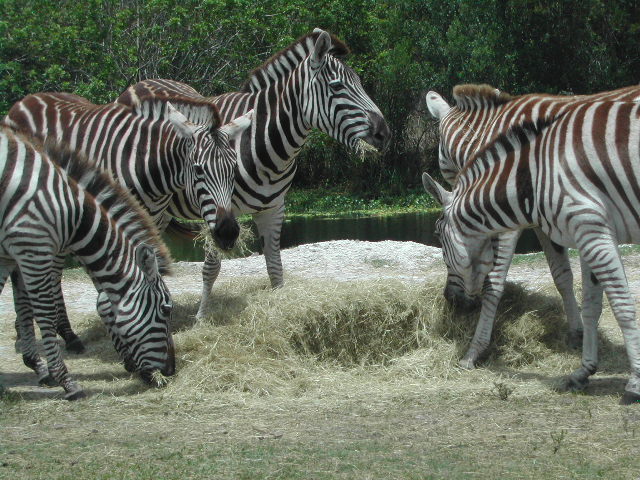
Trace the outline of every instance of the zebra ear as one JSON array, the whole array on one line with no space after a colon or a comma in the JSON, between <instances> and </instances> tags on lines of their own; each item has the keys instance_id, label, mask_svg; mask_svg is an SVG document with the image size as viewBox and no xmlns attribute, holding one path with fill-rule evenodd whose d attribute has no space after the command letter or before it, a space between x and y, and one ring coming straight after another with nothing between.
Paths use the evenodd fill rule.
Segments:
<instances>
[{"instance_id":1,"label":"zebra ear","mask_svg":"<svg viewBox=\"0 0 640 480\"><path fill-rule=\"evenodd\" d=\"M179 137L184 138L190 138L194 136L195 132L195 125L189 121L184 115L169 102L168 101L166 105L168 117L169 122L171 123Z\"/></svg>"},{"instance_id":2,"label":"zebra ear","mask_svg":"<svg viewBox=\"0 0 640 480\"><path fill-rule=\"evenodd\" d=\"M251 125L254 114L254 110L250 110L250 111L241 116L236 118L230 122L220 128L219 130L227 134L229 140L233 140L239 136Z\"/></svg>"},{"instance_id":3,"label":"zebra ear","mask_svg":"<svg viewBox=\"0 0 640 480\"><path fill-rule=\"evenodd\" d=\"M449 111L451 107L439 94L434 91L429 91L426 96L426 104L429 111L437 120L441 120Z\"/></svg>"},{"instance_id":4,"label":"zebra ear","mask_svg":"<svg viewBox=\"0 0 640 480\"><path fill-rule=\"evenodd\" d=\"M314 50L311 56L311 64L313 68L319 68L322 66L324 59L326 55L329 51L332 45L331 37L326 31L322 31L318 37L315 44Z\"/></svg>"},{"instance_id":5,"label":"zebra ear","mask_svg":"<svg viewBox=\"0 0 640 480\"><path fill-rule=\"evenodd\" d=\"M452 193L446 190L429 175L425 172L422 176L423 185L427 193L434 197L443 208L449 205L451 201Z\"/></svg>"},{"instance_id":6,"label":"zebra ear","mask_svg":"<svg viewBox=\"0 0 640 480\"><path fill-rule=\"evenodd\" d=\"M143 272L148 281L153 280L159 276L159 270L156 255L154 249L144 244L137 246L135 253L135 258L136 264Z\"/></svg>"}]
</instances>

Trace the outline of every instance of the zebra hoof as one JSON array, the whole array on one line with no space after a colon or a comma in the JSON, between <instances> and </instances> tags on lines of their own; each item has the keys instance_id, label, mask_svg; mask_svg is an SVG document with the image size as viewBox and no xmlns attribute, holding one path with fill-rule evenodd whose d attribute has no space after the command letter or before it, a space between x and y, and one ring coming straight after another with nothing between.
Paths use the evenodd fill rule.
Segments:
<instances>
[{"instance_id":1,"label":"zebra hoof","mask_svg":"<svg viewBox=\"0 0 640 480\"><path fill-rule=\"evenodd\" d=\"M73 401L82 399L87 398L87 394L82 390L79 390L65 394L65 399L69 401Z\"/></svg>"},{"instance_id":2,"label":"zebra hoof","mask_svg":"<svg viewBox=\"0 0 640 480\"><path fill-rule=\"evenodd\" d=\"M583 336L583 329L573 330L568 332L567 339L567 346L571 349L576 350L582 348Z\"/></svg>"},{"instance_id":3,"label":"zebra hoof","mask_svg":"<svg viewBox=\"0 0 640 480\"><path fill-rule=\"evenodd\" d=\"M564 382L561 389L568 392L572 392L576 393L585 391L587 386L589 382L588 378L577 378L573 376L569 376Z\"/></svg>"},{"instance_id":4,"label":"zebra hoof","mask_svg":"<svg viewBox=\"0 0 640 480\"><path fill-rule=\"evenodd\" d=\"M619 403L621 405L631 405L636 403L640 403L640 394L628 391L625 391Z\"/></svg>"},{"instance_id":5,"label":"zebra hoof","mask_svg":"<svg viewBox=\"0 0 640 480\"><path fill-rule=\"evenodd\" d=\"M466 358L462 358L458 363L459 367L466 370L473 370L476 368L475 363L472 359Z\"/></svg>"},{"instance_id":6,"label":"zebra hoof","mask_svg":"<svg viewBox=\"0 0 640 480\"><path fill-rule=\"evenodd\" d=\"M68 352L76 354L80 354L84 353L86 349L81 340L77 337L67 342L65 347Z\"/></svg>"},{"instance_id":7,"label":"zebra hoof","mask_svg":"<svg viewBox=\"0 0 640 480\"><path fill-rule=\"evenodd\" d=\"M38 380L38 384L42 387L53 387L58 386L58 384L51 375L46 375Z\"/></svg>"}]
</instances>

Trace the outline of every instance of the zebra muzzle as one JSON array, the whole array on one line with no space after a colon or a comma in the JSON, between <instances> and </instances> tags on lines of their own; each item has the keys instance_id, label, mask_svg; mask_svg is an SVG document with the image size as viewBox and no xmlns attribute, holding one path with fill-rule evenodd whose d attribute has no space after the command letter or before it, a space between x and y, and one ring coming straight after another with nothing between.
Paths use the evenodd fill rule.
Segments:
<instances>
[{"instance_id":1,"label":"zebra muzzle","mask_svg":"<svg viewBox=\"0 0 640 480\"><path fill-rule=\"evenodd\" d=\"M175 365L175 347L172 336L170 333L167 340L167 360L165 366L161 371L162 374L166 376L170 376L174 375L176 370Z\"/></svg>"},{"instance_id":2,"label":"zebra muzzle","mask_svg":"<svg viewBox=\"0 0 640 480\"><path fill-rule=\"evenodd\" d=\"M213 231L213 239L221 250L229 250L233 248L239 236L240 228L236 218L233 212L227 210L223 207L218 206L216 214L217 220L216 225Z\"/></svg>"},{"instance_id":3,"label":"zebra muzzle","mask_svg":"<svg viewBox=\"0 0 640 480\"><path fill-rule=\"evenodd\" d=\"M462 289L457 288L447 285L444 290L443 294L448 303L455 308L455 310L461 313L467 313L477 309L481 305L481 301L480 297L471 297L465 293Z\"/></svg>"},{"instance_id":4,"label":"zebra muzzle","mask_svg":"<svg viewBox=\"0 0 640 480\"><path fill-rule=\"evenodd\" d=\"M386 121L382 115L376 112L369 111L367 114L369 122L369 130L366 136L362 138L366 142L374 147L379 151L385 151L391 140L391 131Z\"/></svg>"}]
</instances>

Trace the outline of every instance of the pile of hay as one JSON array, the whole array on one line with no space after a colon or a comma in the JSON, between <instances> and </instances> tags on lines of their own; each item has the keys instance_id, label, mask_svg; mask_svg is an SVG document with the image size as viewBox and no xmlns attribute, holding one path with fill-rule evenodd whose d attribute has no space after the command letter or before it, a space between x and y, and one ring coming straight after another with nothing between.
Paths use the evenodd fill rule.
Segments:
<instances>
[{"instance_id":1,"label":"pile of hay","mask_svg":"<svg viewBox=\"0 0 640 480\"><path fill-rule=\"evenodd\" d=\"M419 286L390 281L337 282L289 278L283 288L272 291L263 279L238 279L216 286L211 317L195 324L193 317L198 300L195 296L179 297L174 315L176 347L179 359L178 374L170 383L168 393L187 391L245 391L262 394L303 389L318 373L359 367L390 369L400 374L445 377L457 369L457 361L466 350L474 331L477 314L458 315L443 301L441 285L430 284ZM555 351L565 351L564 340L567 326L557 297L527 292L519 287L509 285L500 312L486 364L498 363L516 367L541 361Z\"/></svg>"}]
</instances>

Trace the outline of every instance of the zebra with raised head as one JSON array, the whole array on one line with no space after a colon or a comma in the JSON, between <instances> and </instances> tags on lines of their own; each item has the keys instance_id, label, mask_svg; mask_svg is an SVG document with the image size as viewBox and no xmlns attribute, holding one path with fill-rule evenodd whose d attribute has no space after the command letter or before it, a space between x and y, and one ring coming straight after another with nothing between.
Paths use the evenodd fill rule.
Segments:
<instances>
[{"instance_id":1,"label":"zebra with raised head","mask_svg":"<svg viewBox=\"0 0 640 480\"><path fill-rule=\"evenodd\" d=\"M592 95L566 96L535 94L512 96L501 92L487 85L459 85L453 89L454 105L449 105L438 93L431 91L426 95L426 103L430 112L439 122L439 165L442 175L449 184L454 186L459 173L476 153L498 136L516 125L527 122L534 123L549 116L559 115L576 102L603 100L616 101L640 101L640 86L633 86ZM466 368L472 368L489 344L498 304L502 296L508 269L513 257L520 231L502 233L493 239L494 265L488 276L488 287L481 294L482 305L476 332L468 351L459 364ZM582 342L582 320L573 289L573 278L566 249L550 240L539 228L534 228L547 259L554 282L562 298L569 325L568 344L577 348ZM583 297L584 308L599 317L598 306L601 302L592 303L595 296L603 294L585 265L583 287L586 293ZM456 294L461 280L451 271L444 294L451 302L459 298ZM464 303L475 304L477 299L466 299Z\"/></svg>"},{"instance_id":2,"label":"zebra with raised head","mask_svg":"<svg viewBox=\"0 0 640 480\"><path fill-rule=\"evenodd\" d=\"M255 121L235 145L238 159L232 207L237 214L251 213L262 241L268 274L273 288L283 284L283 274L280 250L280 237L284 214L284 198L292 182L296 169L295 159L313 129L319 129L352 149L358 148L364 142L382 151L390 141L390 130L379 109L364 91L359 76L342 61L349 51L345 44L334 36L317 28L275 55L261 66L253 71L241 91L205 98L188 85L169 80L146 80L131 87L116 101L135 106L140 98L151 96L170 99L177 95L207 101L218 106L223 120L228 121L251 109L255 110ZM213 284L220 270L220 260L216 255L207 254L203 271L203 291L198 317L204 316ZM167 210L175 216L193 218L196 206L183 194L176 194Z\"/></svg>"},{"instance_id":3,"label":"zebra with raised head","mask_svg":"<svg viewBox=\"0 0 640 480\"><path fill-rule=\"evenodd\" d=\"M69 400L85 397L83 390L70 376L62 358L56 335L57 308L55 297L61 274L58 256L71 253L82 263L96 286L107 297L112 323L109 327L117 333L132 364L146 382L151 383L155 370L169 376L175 372L174 346L169 329L172 306L171 296L160 274L166 272L171 260L159 237L158 231L136 201L107 175L80 156L60 149L50 141L44 149L35 139L28 139L6 127L0 127L0 292L11 272L19 271L17 278L29 299L29 303L41 332L48 366L39 358L31 318L23 318L19 324L24 364L35 370L41 382L46 383L51 379L63 387Z\"/></svg>"},{"instance_id":4,"label":"zebra with raised head","mask_svg":"<svg viewBox=\"0 0 640 480\"><path fill-rule=\"evenodd\" d=\"M425 186L443 205L443 215L435 227L442 241L443 256L448 269L460 279L458 295L474 296L487 288L486 278L493 265L492 236L532 226L539 227L555 244L578 249L582 260L606 294L615 317L622 331L632 371L621 403L640 401L640 333L635 316L635 303L630 291L617 245L621 243L640 243L640 103L613 101L583 101L573 103L560 112L552 113L535 121L516 124L487 143L461 170L452 194L445 190L427 175L422 175ZM567 387L582 390L597 367L597 324L599 316L585 310L583 314L584 330L582 365L568 378Z\"/></svg>"},{"instance_id":5,"label":"zebra with raised head","mask_svg":"<svg viewBox=\"0 0 640 480\"><path fill-rule=\"evenodd\" d=\"M53 138L65 144L72 150L84 153L101 168L111 172L118 182L133 193L147 209L158 226L163 230L168 221L167 207L174 195L179 193L190 202L197 217L205 220L215 241L224 249L232 248L239 233L239 227L231 208L231 197L234 185L235 153L230 144L251 124L252 111L222 127L217 108L213 105L190 98L175 96L170 103L162 99L142 98L134 108L120 104L95 105L80 96L64 93L40 93L25 97L11 108L5 120L6 124L42 139ZM58 325L59 332L68 344L77 348L83 348L65 317L61 316ZM20 292L14 290L17 299L16 316L28 314L29 309ZM176 109L174 105L189 113L194 120L190 121ZM56 298L64 313L61 290Z\"/></svg>"}]
</instances>

